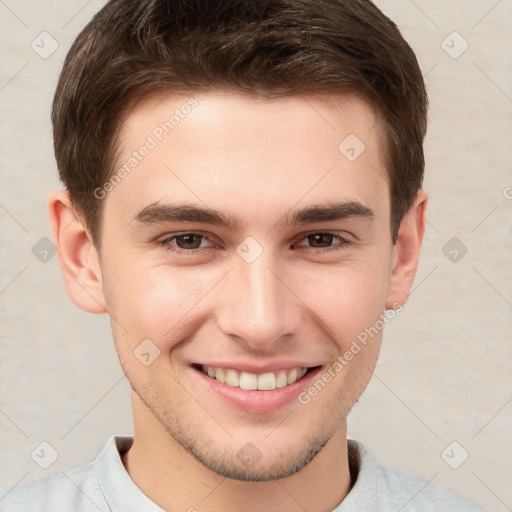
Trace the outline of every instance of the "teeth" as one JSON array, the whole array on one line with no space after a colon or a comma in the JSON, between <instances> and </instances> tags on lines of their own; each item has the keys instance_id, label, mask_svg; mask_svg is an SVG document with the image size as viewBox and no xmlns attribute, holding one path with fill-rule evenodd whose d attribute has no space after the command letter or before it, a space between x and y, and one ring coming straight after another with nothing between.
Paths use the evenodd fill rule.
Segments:
<instances>
[{"instance_id":1,"label":"teeth","mask_svg":"<svg viewBox=\"0 0 512 512\"><path fill-rule=\"evenodd\" d=\"M202 369L209 377L214 378L221 383L225 383L232 387L239 387L245 390L273 390L277 388L281 388L294 383L305 375L308 369L304 368L294 368L288 371L282 370L276 373L270 372L258 375L243 371L239 373L237 370L229 369L216 368L203 365Z\"/></svg>"},{"instance_id":2,"label":"teeth","mask_svg":"<svg viewBox=\"0 0 512 512\"><path fill-rule=\"evenodd\" d=\"M239 383L239 387L245 390L254 390L258 389L258 378L256 375L245 372L241 372L240 377Z\"/></svg>"},{"instance_id":3,"label":"teeth","mask_svg":"<svg viewBox=\"0 0 512 512\"><path fill-rule=\"evenodd\" d=\"M280 371L278 374L276 381L276 384L277 388L285 387L288 384L286 372L284 371Z\"/></svg>"},{"instance_id":4,"label":"teeth","mask_svg":"<svg viewBox=\"0 0 512 512\"><path fill-rule=\"evenodd\" d=\"M294 369L288 374L287 380L288 384L293 384L297 379L297 371L298 370Z\"/></svg>"},{"instance_id":5,"label":"teeth","mask_svg":"<svg viewBox=\"0 0 512 512\"><path fill-rule=\"evenodd\" d=\"M226 371L226 384L233 387L239 387L240 385L240 378L237 371L235 370L230 369Z\"/></svg>"},{"instance_id":6,"label":"teeth","mask_svg":"<svg viewBox=\"0 0 512 512\"><path fill-rule=\"evenodd\" d=\"M226 380L226 375L224 370L219 368L214 370L214 375L215 379L222 383L224 383Z\"/></svg>"},{"instance_id":7,"label":"teeth","mask_svg":"<svg viewBox=\"0 0 512 512\"><path fill-rule=\"evenodd\" d=\"M271 372L259 375L258 380L258 390L272 390L276 389L276 378L274 373L272 372Z\"/></svg>"}]
</instances>

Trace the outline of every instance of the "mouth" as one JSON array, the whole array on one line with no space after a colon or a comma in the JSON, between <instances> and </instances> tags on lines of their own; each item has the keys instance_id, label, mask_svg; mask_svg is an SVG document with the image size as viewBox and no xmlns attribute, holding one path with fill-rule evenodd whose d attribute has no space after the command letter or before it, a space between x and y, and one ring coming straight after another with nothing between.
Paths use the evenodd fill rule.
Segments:
<instances>
[{"instance_id":1,"label":"mouth","mask_svg":"<svg viewBox=\"0 0 512 512\"><path fill-rule=\"evenodd\" d=\"M305 368L301 367L289 368L273 372L268 372L259 374L236 370L232 368L218 368L211 366L192 364L194 368L202 372L210 378L234 388L244 389L248 391L272 391L278 388L283 388L295 383L310 371L318 367Z\"/></svg>"},{"instance_id":2,"label":"mouth","mask_svg":"<svg viewBox=\"0 0 512 512\"><path fill-rule=\"evenodd\" d=\"M258 374L229 368L222 368L197 364L192 364L194 368L206 375L211 379L230 387L250 391L272 391L281 388L285 388L294 384L302 379L305 375L320 367L296 367Z\"/></svg>"},{"instance_id":3,"label":"mouth","mask_svg":"<svg viewBox=\"0 0 512 512\"><path fill-rule=\"evenodd\" d=\"M222 364L222 366L211 366L200 363L191 365L195 380L208 401L212 400L212 404L219 400L231 407L249 413L261 415L274 413L297 402L298 395L313 384L318 375L322 370L324 366L296 366L276 365L272 368L268 367L256 369L253 365L248 364L238 368L229 368L229 364Z\"/></svg>"}]
</instances>

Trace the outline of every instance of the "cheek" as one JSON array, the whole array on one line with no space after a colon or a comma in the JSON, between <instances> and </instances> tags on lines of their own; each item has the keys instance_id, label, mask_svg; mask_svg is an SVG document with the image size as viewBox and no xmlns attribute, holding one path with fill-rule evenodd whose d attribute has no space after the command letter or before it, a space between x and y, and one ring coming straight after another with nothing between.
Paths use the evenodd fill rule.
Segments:
<instances>
[{"instance_id":1,"label":"cheek","mask_svg":"<svg viewBox=\"0 0 512 512\"><path fill-rule=\"evenodd\" d=\"M142 258L134 258L103 267L104 282L108 308L112 318L112 324L118 353L123 354L125 358L133 355L134 349L144 340L149 339L158 346L161 352L169 352L179 343L188 341L202 325L214 316L218 291L210 294L221 281L226 272L225 267L178 267L162 264L152 266L141 264ZM297 296L289 299L300 308L307 307L323 325L342 352L365 328L372 326L384 309L388 275L386 273L389 261L368 250L362 257L346 258L341 265L317 265L309 263L284 269L283 278Z\"/></svg>"},{"instance_id":2,"label":"cheek","mask_svg":"<svg viewBox=\"0 0 512 512\"><path fill-rule=\"evenodd\" d=\"M360 333L374 325L384 311L387 287L386 265L372 260L367 262L358 261L338 267L332 267L318 268L302 274L301 287L297 289L297 294L320 319L326 328L336 341L340 350L344 350Z\"/></svg>"},{"instance_id":3,"label":"cheek","mask_svg":"<svg viewBox=\"0 0 512 512\"><path fill-rule=\"evenodd\" d=\"M123 335L123 343L128 343L132 348L145 339L150 339L163 351L167 351L184 336L183 329L200 309L198 305L207 300L208 292L220 277L209 272L203 272L162 266L142 269L127 265L123 268L118 267L108 275L106 285L108 289L107 298L109 313L115 318L113 325L117 323L116 332Z\"/></svg>"}]
</instances>

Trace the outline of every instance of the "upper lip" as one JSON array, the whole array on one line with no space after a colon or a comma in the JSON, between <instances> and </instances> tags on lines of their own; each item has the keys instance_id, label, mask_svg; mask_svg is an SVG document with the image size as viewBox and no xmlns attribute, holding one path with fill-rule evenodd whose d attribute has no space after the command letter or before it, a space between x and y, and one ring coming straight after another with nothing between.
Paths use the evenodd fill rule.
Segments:
<instances>
[{"instance_id":1,"label":"upper lip","mask_svg":"<svg viewBox=\"0 0 512 512\"><path fill-rule=\"evenodd\" d=\"M264 362L259 363L249 362L217 361L213 362L199 362L194 364L198 365L202 365L216 368L231 369L256 374L261 374L271 372L277 372L281 370L290 370L294 368L312 368L320 365L312 364L308 362L293 360L278 360L280 361Z\"/></svg>"}]
</instances>

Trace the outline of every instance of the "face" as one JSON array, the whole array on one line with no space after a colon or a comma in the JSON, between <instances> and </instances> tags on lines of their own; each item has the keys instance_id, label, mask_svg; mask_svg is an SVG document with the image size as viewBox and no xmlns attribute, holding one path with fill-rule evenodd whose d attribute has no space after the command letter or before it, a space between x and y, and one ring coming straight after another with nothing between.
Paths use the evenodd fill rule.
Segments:
<instances>
[{"instance_id":1,"label":"face","mask_svg":"<svg viewBox=\"0 0 512 512\"><path fill-rule=\"evenodd\" d=\"M228 477L246 480L266 480L290 475L306 465L340 428L344 428L346 415L368 383L378 356L382 332L372 336L349 361L344 355L362 332L377 324L385 310L394 248L390 236L390 197L375 113L367 103L353 96L335 97L306 96L272 100L208 93L190 97L156 96L140 102L123 123L118 164L118 179L107 186L102 205L101 276L116 347L122 367L139 399L135 404L138 419L159 428L211 470Z\"/></svg>"}]
</instances>

